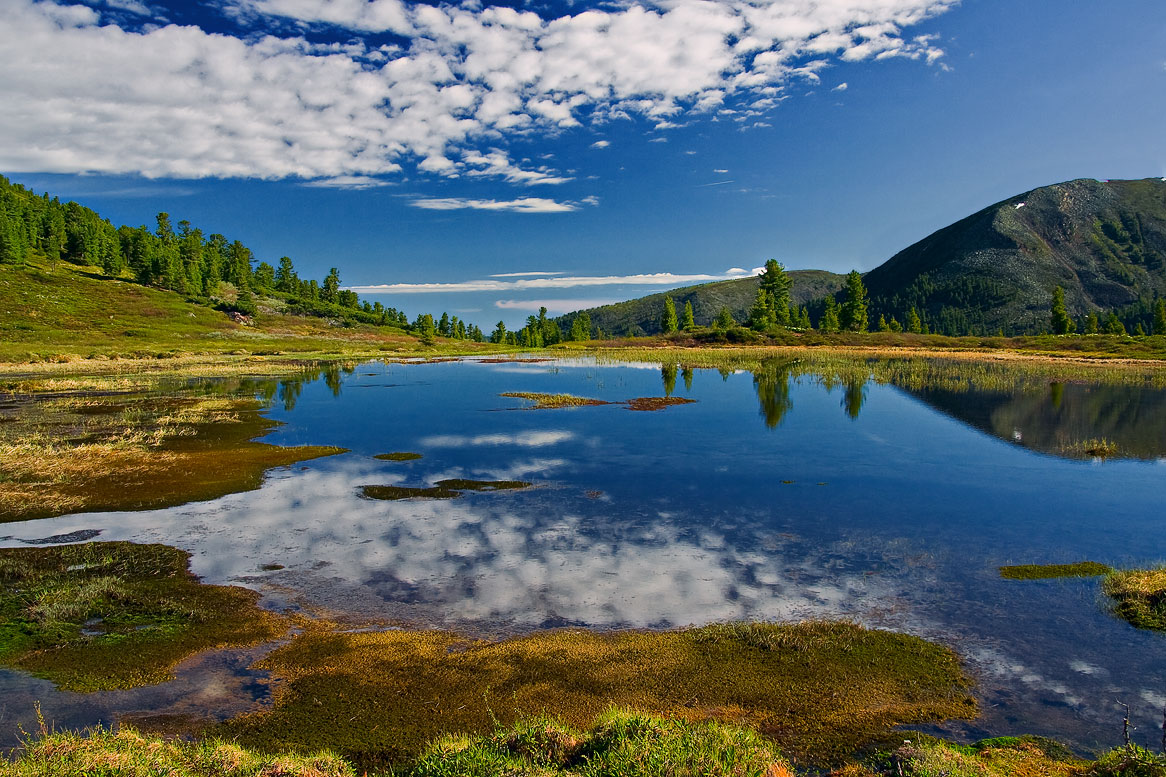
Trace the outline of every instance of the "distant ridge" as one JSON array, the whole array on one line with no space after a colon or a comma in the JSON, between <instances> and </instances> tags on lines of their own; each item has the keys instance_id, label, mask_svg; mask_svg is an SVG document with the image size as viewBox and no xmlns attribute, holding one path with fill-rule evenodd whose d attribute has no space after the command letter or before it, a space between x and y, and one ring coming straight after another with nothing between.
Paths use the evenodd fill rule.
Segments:
<instances>
[{"instance_id":1,"label":"distant ridge","mask_svg":"<svg viewBox=\"0 0 1166 777\"><path fill-rule=\"evenodd\" d=\"M759 277L755 276L679 288L632 300L570 313L557 319L564 330L568 331L576 316L585 311L590 316L592 325L611 335L641 335L658 334L661 330L660 320L666 295L671 296L680 315L686 302L692 302L695 323L702 326L710 325L722 307L728 307L737 321L744 321L757 293ZM788 273L792 280L791 301L799 307L838 291L842 288L845 276L821 270L795 270Z\"/></svg>"},{"instance_id":2,"label":"distant ridge","mask_svg":"<svg viewBox=\"0 0 1166 777\"><path fill-rule=\"evenodd\" d=\"M880 315L903 322L913 306L931 331L950 335L1038 333L1048 328L1053 287L1063 287L1070 315L1079 320L1087 313L1115 313L1131 333L1138 324L1150 332L1154 300L1166 294L1166 178L1104 181L1080 179L1043 187L1003 200L936 232L905 249L863 276L870 295L870 320L872 330ZM708 325L723 305L743 322L757 292L757 277L687 287L565 315L560 320L566 329L580 312L587 312L594 326L614 335L659 333L664 296L672 296L679 312L691 300L697 324ZM816 323L826 294L841 297L843 275L817 270L791 271L793 303L809 307Z\"/></svg>"}]
</instances>

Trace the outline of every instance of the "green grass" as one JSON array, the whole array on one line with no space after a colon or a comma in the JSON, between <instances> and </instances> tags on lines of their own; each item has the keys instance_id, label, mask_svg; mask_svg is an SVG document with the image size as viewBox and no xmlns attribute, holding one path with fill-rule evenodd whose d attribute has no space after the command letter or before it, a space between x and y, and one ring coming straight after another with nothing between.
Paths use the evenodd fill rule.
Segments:
<instances>
[{"instance_id":1,"label":"green grass","mask_svg":"<svg viewBox=\"0 0 1166 777\"><path fill-rule=\"evenodd\" d=\"M352 767L341 759L326 753L307 755L284 754L276 755L258 753L221 740L187 742L143 735L131 727L122 724L116 731L100 728L85 734L69 732L45 733L23 747L15 761L0 760L0 777L179 777L357 777Z\"/></svg>"},{"instance_id":2,"label":"green grass","mask_svg":"<svg viewBox=\"0 0 1166 777\"><path fill-rule=\"evenodd\" d=\"M601 400L576 396L568 394L553 394L529 392L507 392L499 394L500 397L525 399L534 403L529 409L549 409L569 407L607 405L612 403Z\"/></svg>"},{"instance_id":3,"label":"green grass","mask_svg":"<svg viewBox=\"0 0 1166 777\"><path fill-rule=\"evenodd\" d=\"M283 619L256 607L258 593L244 588L202 585L187 569L189 554L167 546L110 542L39 548L0 549L0 663L49 679L62 689L76 691L108 690L157 683L170 679L173 666L188 656L217 646L253 644L278 637L287 627Z\"/></svg>"},{"instance_id":4,"label":"green grass","mask_svg":"<svg viewBox=\"0 0 1166 777\"><path fill-rule=\"evenodd\" d=\"M581 777L676 777L687 775L706 777L791 777L790 766L771 741L749 729L711 721L695 722L616 709L605 712L591 729L582 734L548 716L520 720L508 728L480 736L448 735L427 746L416 764L400 773L413 777L551 777L573 775Z\"/></svg>"},{"instance_id":5,"label":"green grass","mask_svg":"<svg viewBox=\"0 0 1166 777\"><path fill-rule=\"evenodd\" d=\"M1140 629L1166 630L1166 566L1148 569L1111 571L1103 581L1101 590L1114 600L1116 614Z\"/></svg>"},{"instance_id":6,"label":"green grass","mask_svg":"<svg viewBox=\"0 0 1166 777\"><path fill-rule=\"evenodd\" d=\"M421 755L427 743L444 734L484 735L534 715L550 715L570 726L583 728L612 706L696 721L713 719L745 725L773 738L784 753L818 762L838 762L858 747L887 736L891 726L975 715L975 706L956 655L944 647L907 635L861 628L847 623L812 622L794 625L732 624L677 631L600 633L572 630L542 632L498 642L468 640L454 633L397 631L350 633L309 630L259 663L275 678L273 708L227 722L218 733L239 737L245 745L276 751L333 748L362 769L406 764Z\"/></svg>"},{"instance_id":7,"label":"green grass","mask_svg":"<svg viewBox=\"0 0 1166 777\"><path fill-rule=\"evenodd\" d=\"M423 458L422 454L411 452L390 452L392 453L378 454L372 458L379 460L392 461L398 462L416 460Z\"/></svg>"},{"instance_id":8,"label":"green grass","mask_svg":"<svg viewBox=\"0 0 1166 777\"><path fill-rule=\"evenodd\" d=\"M1084 561L1070 564L1023 565L1003 566L999 568L1000 576L1006 579L1023 580L1077 577L1089 577L1110 574L1113 570L1110 566L1090 561Z\"/></svg>"},{"instance_id":9,"label":"green grass","mask_svg":"<svg viewBox=\"0 0 1166 777\"><path fill-rule=\"evenodd\" d=\"M381 500L428 499L453 499L461 497L465 491L486 492L509 490L520 490L530 487L532 483L521 481L483 481L463 479L447 479L439 481L432 487L410 487L390 485L367 485L362 487L362 494L368 498Z\"/></svg>"}]
</instances>

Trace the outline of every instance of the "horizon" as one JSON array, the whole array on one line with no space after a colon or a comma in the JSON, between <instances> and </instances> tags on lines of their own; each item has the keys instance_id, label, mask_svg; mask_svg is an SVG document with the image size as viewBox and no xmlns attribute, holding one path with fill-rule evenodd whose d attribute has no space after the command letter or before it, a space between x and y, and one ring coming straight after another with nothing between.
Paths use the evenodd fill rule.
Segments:
<instances>
[{"instance_id":1,"label":"horizon","mask_svg":"<svg viewBox=\"0 0 1166 777\"><path fill-rule=\"evenodd\" d=\"M935 0L832 3L681 0L653 3L504 6L430 5L393 1L235 0L193 4L107 0L73 4L9 0L0 95L9 109L0 119L0 169L14 182L89 206L116 224L150 224L159 210L243 242L268 264L290 255L302 276L320 278L336 265L346 287L409 313L448 311L488 331L501 318L510 328L547 303L552 315L702 282L745 276L772 257L790 269L869 270L934 231L1000 201L1037 187L1079 178L1144 178L1166 176L1165 101L1145 98L1163 91L1166 19L1155 2L1135 0L1104 8L1066 8L1046 3L1019 11L999 0L972 5Z\"/></svg>"}]
</instances>

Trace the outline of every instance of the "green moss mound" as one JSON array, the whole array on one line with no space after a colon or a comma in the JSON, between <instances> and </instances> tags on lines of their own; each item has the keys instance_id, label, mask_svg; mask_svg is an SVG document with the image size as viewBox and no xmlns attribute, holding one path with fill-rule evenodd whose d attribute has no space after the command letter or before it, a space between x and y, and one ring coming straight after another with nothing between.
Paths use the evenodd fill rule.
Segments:
<instances>
[{"instance_id":1,"label":"green moss mound","mask_svg":"<svg viewBox=\"0 0 1166 777\"><path fill-rule=\"evenodd\" d=\"M1140 629L1166 630L1166 565L1152 569L1112 571L1104 580L1102 586L1103 591L1115 601L1115 613Z\"/></svg>"},{"instance_id":2,"label":"green moss mound","mask_svg":"<svg viewBox=\"0 0 1166 777\"><path fill-rule=\"evenodd\" d=\"M491 777L502 774L514 777L551 777L555 775L578 775L582 777L663 777L667 775L701 775L705 777L791 777L790 768L771 741L746 728L709 721L697 722L652 716L625 710L612 710L604 714L590 731L581 734L550 718L540 717L517 722L511 727L486 736L448 735L428 746L415 767L408 772L411 777Z\"/></svg>"},{"instance_id":3,"label":"green moss mound","mask_svg":"<svg viewBox=\"0 0 1166 777\"><path fill-rule=\"evenodd\" d=\"M260 754L220 740L200 742L169 741L143 735L131 727L122 726L115 732L99 728L86 735L67 732L48 734L26 745L14 762L0 761L0 777L157 777L162 774L171 777L341 777L357 777L350 765L333 755L319 754L306 756L286 754L276 755Z\"/></svg>"},{"instance_id":4,"label":"green moss mound","mask_svg":"<svg viewBox=\"0 0 1166 777\"><path fill-rule=\"evenodd\" d=\"M423 458L422 454L410 452L390 452L392 453L378 454L372 458L379 460L392 461L398 462L416 460Z\"/></svg>"},{"instance_id":5,"label":"green moss mound","mask_svg":"<svg viewBox=\"0 0 1166 777\"><path fill-rule=\"evenodd\" d=\"M0 663L31 672L73 692L120 689L161 682L172 678L171 668L187 656L210 648L254 644L277 637L286 630L285 620L256 606L259 593L238 587L202 585L188 570L189 553L168 546L110 542L39 548L0 549Z\"/></svg>"},{"instance_id":6,"label":"green moss mound","mask_svg":"<svg viewBox=\"0 0 1166 777\"><path fill-rule=\"evenodd\" d=\"M1000 576L1006 579L1023 580L1044 579L1074 577L1089 577L1109 574L1113 571L1111 567L1097 562L1085 561L1068 564L1027 565L1003 566L999 568Z\"/></svg>"},{"instance_id":7,"label":"green moss mound","mask_svg":"<svg viewBox=\"0 0 1166 777\"><path fill-rule=\"evenodd\" d=\"M453 499L458 498L468 491L479 492L488 492L508 490L519 490L531 487L531 483L523 481L483 481L464 479L448 479L439 481L432 487L412 487L389 485L367 485L362 487L362 494L367 498L382 500L427 499Z\"/></svg>"},{"instance_id":8,"label":"green moss mound","mask_svg":"<svg viewBox=\"0 0 1166 777\"><path fill-rule=\"evenodd\" d=\"M498 395L502 397L524 399L535 403L528 409L550 409L570 407L606 405L611 403L606 401L567 394L554 394L530 392L506 392Z\"/></svg>"},{"instance_id":9,"label":"green moss mound","mask_svg":"<svg viewBox=\"0 0 1166 777\"><path fill-rule=\"evenodd\" d=\"M276 677L274 707L227 723L220 732L262 749L308 751L331 746L363 769L406 763L420 755L429 742L444 734L483 735L532 715L549 714L569 726L584 727L613 706L692 720L718 719L746 725L774 738L785 753L819 762L838 762L859 746L883 737L894 725L973 716L976 708L956 654L943 647L914 637L835 622L791 624L731 624L676 631L599 633L571 630L542 632L498 642L470 640L447 631L338 633L308 630L258 664Z\"/></svg>"}]
</instances>

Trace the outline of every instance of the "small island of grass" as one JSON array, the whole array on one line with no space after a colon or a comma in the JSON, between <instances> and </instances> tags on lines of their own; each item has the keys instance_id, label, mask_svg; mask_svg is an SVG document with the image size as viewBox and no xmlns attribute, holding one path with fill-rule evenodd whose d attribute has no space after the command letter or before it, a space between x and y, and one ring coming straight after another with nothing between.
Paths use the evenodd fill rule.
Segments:
<instances>
[{"instance_id":1,"label":"small island of grass","mask_svg":"<svg viewBox=\"0 0 1166 777\"><path fill-rule=\"evenodd\" d=\"M531 487L531 483L523 481L484 481L464 479L446 479L437 482L433 487L414 487L390 485L367 485L362 487L362 494L367 498L391 501L409 499L453 499L458 498L468 491L481 492L489 492L507 490L519 490Z\"/></svg>"},{"instance_id":2,"label":"small island of grass","mask_svg":"<svg viewBox=\"0 0 1166 777\"><path fill-rule=\"evenodd\" d=\"M417 460L423 458L422 454L411 452L390 452L392 453L378 454L372 458L379 460L399 462Z\"/></svg>"},{"instance_id":3,"label":"small island of grass","mask_svg":"<svg viewBox=\"0 0 1166 777\"><path fill-rule=\"evenodd\" d=\"M1138 570L1120 570L1111 572L1103 581L1102 590L1115 601L1115 613L1138 628L1158 630L1166 630L1166 565L1157 568Z\"/></svg>"},{"instance_id":4,"label":"small island of grass","mask_svg":"<svg viewBox=\"0 0 1166 777\"><path fill-rule=\"evenodd\" d=\"M167 546L111 542L36 548L0 549L0 663L51 680L64 690L89 691L127 688L167 681L174 666L186 657L211 648L254 644L280 636L287 626L283 618L257 607L258 593L241 587L202 585L188 570L189 553Z\"/></svg>"},{"instance_id":5,"label":"small island of grass","mask_svg":"<svg viewBox=\"0 0 1166 777\"><path fill-rule=\"evenodd\" d=\"M602 400L577 396L569 394L553 394L530 392L505 392L498 395L502 397L524 399L535 403L527 409L551 409L571 407L606 405L612 403Z\"/></svg>"},{"instance_id":6,"label":"small island of grass","mask_svg":"<svg viewBox=\"0 0 1166 777\"><path fill-rule=\"evenodd\" d=\"M678 397L641 397L629 400L625 403L628 409L634 411L658 411L670 406L696 403L696 400Z\"/></svg>"},{"instance_id":7,"label":"small island of grass","mask_svg":"<svg viewBox=\"0 0 1166 777\"><path fill-rule=\"evenodd\" d=\"M1091 577L1109 574L1113 571L1111 567L1097 562L1086 561L1066 564L1036 564L1005 566L998 568L1002 578L1016 580L1027 580L1061 578L1078 577Z\"/></svg>"}]
</instances>

